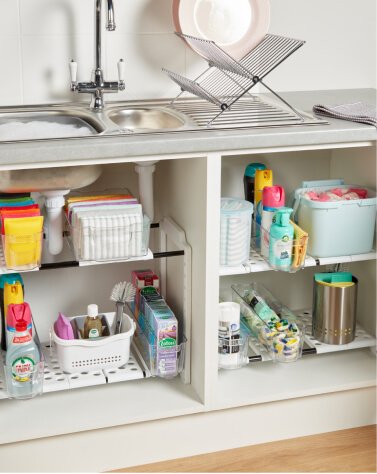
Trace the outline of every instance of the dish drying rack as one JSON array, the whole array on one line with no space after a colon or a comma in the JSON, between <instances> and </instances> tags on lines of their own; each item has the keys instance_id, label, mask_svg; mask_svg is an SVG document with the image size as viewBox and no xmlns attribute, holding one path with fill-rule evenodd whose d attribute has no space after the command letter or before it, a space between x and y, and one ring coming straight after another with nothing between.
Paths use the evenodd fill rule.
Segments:
<instances>
[{"instance_id":1,"label":"dish drying rack","mask_svg":"<svg viewBox=\"0 0 377 474\"><path fill-rule=\"evenodd\" d=\"M175 33L191 46L193 50L197 52L207 60L209 67L194 80L185 77L164 68L162 70L181 88L181 92L170 102L170 107L184 113L198 106L193 103L184 105L184 101L178 100L184 92L190 93L212 104L211 113L204 114L202 109L197 109L197 115L206 121L205 125L210 128L220 121L225 112L230 110L239 112L240 117L244 108L248 108L248 112L252 117L251 125L275 122L279 120L289 120L293 124L305 123L305 117L265 83L263 79L272 71L296 51L305 44L305 41L294 39L272 34L267 34L262 41L241 60L237 61L220 48L215 42L181 33ZM257 84L261 84L290 110L285 111L269 104L250 94L250 90Z\"/></svg>"}]
</instances>

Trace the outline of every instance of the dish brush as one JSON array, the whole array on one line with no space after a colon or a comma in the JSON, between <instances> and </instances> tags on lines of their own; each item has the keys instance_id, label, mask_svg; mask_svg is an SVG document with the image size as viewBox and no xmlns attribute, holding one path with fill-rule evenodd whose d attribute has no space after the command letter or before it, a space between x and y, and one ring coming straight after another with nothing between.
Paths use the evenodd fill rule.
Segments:
<instances>
[{"instance_id":1,"label":"dish brush","mask_svg":"<svg viewBox=\"0 0 377 474\"><path fill-rule=\"evenodd\" d=\"M116 308L115 327L114 334L118 334L121 332L121 328L123 316L123 311L125 303L131 303L134 299L136 291L136 288L129 282L124 281L116 284L113 288L110 299L116 303Z\"/></svg>"}]
</instances>

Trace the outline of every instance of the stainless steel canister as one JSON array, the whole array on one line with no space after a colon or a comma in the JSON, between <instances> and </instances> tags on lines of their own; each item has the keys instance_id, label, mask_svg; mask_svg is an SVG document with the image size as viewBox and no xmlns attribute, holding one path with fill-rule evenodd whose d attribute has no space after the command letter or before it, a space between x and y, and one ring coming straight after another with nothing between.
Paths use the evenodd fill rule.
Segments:
<instances>
[{"instance_id":1,"label":"stainless steel canister","mask_svg":"<svg viewBox=\"0 0 377 474\"><path fill-rule=\"evenodd\" d=\"M352 342L355 337L356 321L357 290L358 284L358 279L353 276L352 279L354 285L346 287L337 287L319 283L314 278L313 311L313 317L312 321L313 327L313 336L319 341L328 344L340 345Z\"/></svg>"}]
</instances>

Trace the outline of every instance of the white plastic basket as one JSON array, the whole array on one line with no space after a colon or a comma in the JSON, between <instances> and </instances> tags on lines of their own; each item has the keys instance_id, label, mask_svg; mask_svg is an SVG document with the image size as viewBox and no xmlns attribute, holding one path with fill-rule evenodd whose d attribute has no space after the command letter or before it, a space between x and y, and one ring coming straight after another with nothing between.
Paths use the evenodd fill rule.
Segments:
<instances>
[{"instance_id":1,"label":"white plastic basket","mask_svg":"<svg viewBox=\"0 0 377 474\"><path fill-rule=\"evenodd\" d=\"M60 366L64 372L69 373L115 368L121 367L128 362L130 354L130 346L133 335L135 331L135 324L127 314L123 314L121 333L101 338L97 340L81 339L65 340L58 337L53 328L51 332ZM104 313L111 329L115 317L115 313ZM68 318L73 320L77 317Z\"/></svg>"}]
</instances>

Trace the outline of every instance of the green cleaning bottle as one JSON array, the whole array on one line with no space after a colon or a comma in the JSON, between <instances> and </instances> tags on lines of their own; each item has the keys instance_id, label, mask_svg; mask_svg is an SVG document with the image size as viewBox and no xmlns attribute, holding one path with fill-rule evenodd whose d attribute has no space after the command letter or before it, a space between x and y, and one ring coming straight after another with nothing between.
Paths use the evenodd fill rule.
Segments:
<instances>
[{"instance_id":1,"label":"green cleaning bottle","mask_svg":"<svg viewBox=\"0 0 377 474\"><path fill-rule=\"evenodd\" d=\"M290 215L293 211L293 209L285 207L281 207L274 215L270 231L269 258L269 262L272 267L280 270L289 271L292 261L292 256L294 233L294 227L289 223Z\"/></svg>"}]
</instances>

